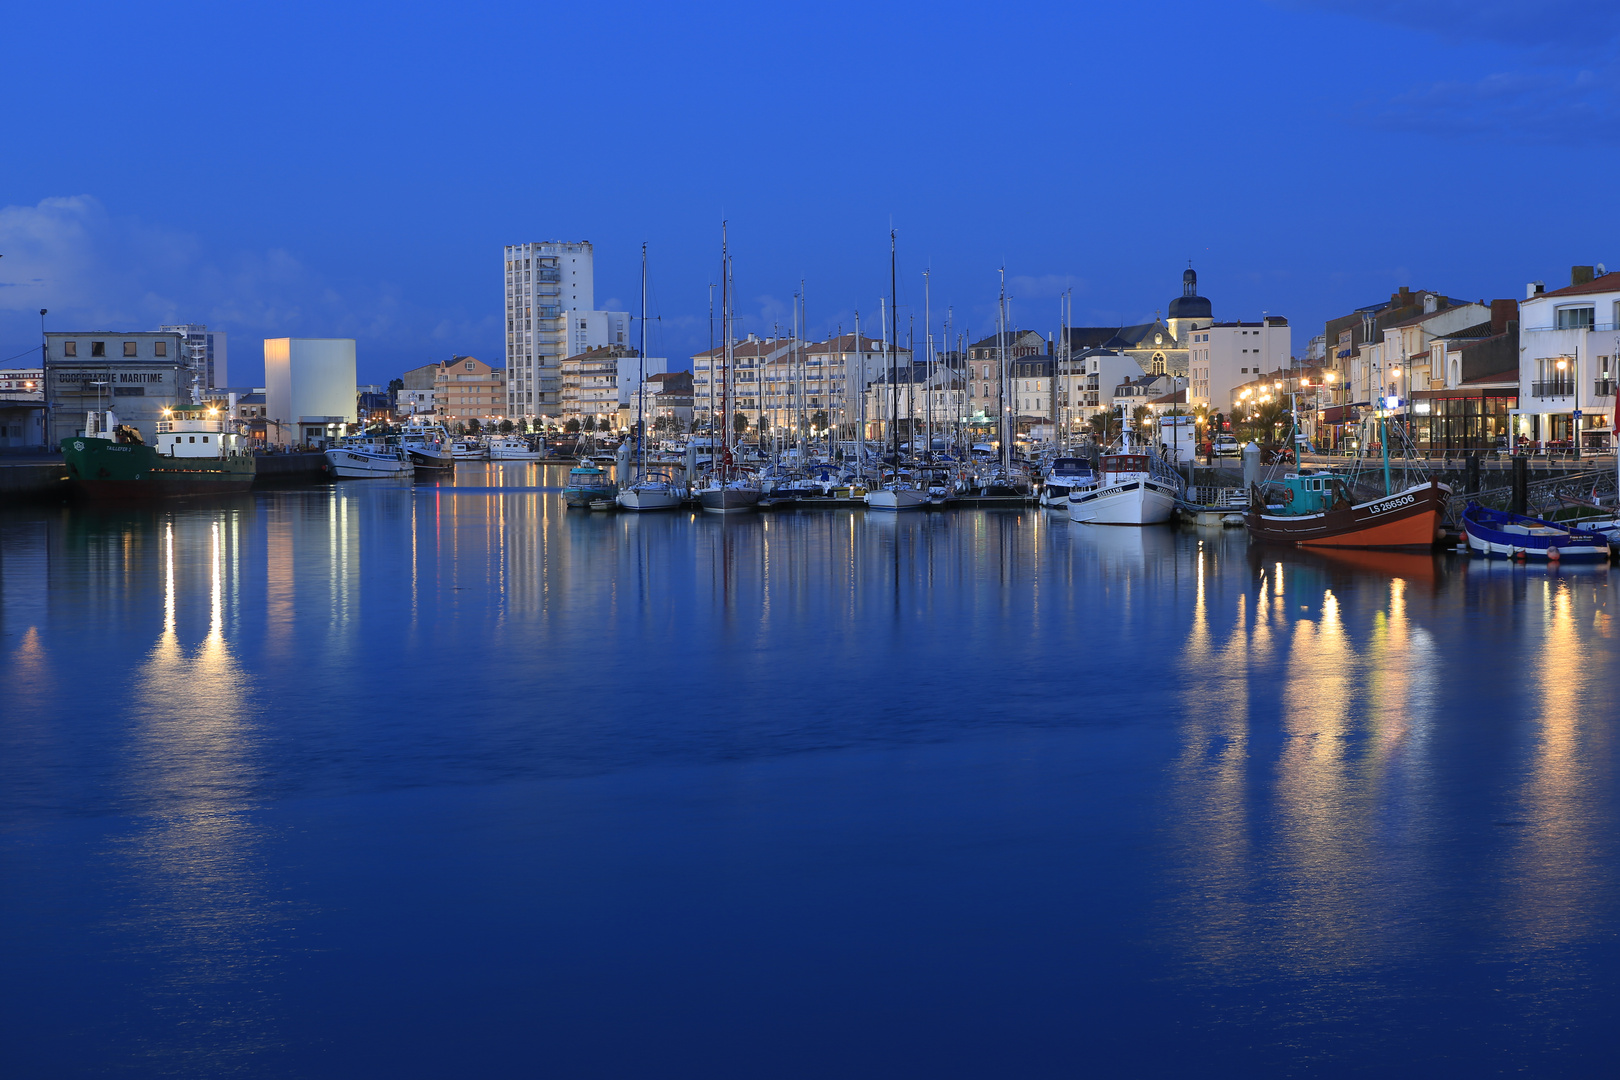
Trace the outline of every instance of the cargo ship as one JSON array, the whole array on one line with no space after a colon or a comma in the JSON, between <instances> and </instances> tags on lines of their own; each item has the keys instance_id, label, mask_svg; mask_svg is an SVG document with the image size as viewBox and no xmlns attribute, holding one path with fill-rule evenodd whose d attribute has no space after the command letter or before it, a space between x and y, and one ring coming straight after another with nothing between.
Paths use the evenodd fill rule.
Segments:
<instances>
[{"instance_id":1,"label":"cargo ship","mask_svg":"<svg viewBox=\"0 0 1620 1080\"><path fill-rule=\"evenodd\" d=\"M91 498L132 500L241 492L251 487L256 474L256 462L231 420L220 417L218 409L166 410L156 425L155 445L148 445L137 428L120 423L114 412L91 413L87 418L87 434L62 439L60 445L72 481Z\"/></svg>"}]
</instances>

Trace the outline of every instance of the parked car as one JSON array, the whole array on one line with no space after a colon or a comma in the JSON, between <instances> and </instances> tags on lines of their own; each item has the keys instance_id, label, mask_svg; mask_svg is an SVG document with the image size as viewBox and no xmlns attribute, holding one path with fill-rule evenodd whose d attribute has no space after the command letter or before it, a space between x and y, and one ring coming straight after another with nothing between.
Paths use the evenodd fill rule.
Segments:
<instances>
[{"instance_id":1,"label":"parked car","mask_svg":"<svg viewBox=\"0 0 1620 1080\"><path fill-rule=\"evenodd\" d=\"M1233 435L1218 435L1213 439L1212 448L1213 455L1217 457L1239 456L1241 452L1241 446Z\"/></svg>"}]
</instances>

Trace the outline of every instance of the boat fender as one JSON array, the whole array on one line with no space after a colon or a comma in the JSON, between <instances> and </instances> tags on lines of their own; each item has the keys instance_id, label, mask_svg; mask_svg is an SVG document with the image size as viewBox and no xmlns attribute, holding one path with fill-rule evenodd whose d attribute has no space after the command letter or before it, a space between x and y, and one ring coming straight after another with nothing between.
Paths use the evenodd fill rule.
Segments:
<instances>
[{"instance_id":1,"label":"boat fender","mask_svg":"<svg viewBox=\"0 0 1620 1080\"><path fill-rule=\"evenodd\" d=\"M1561 560L1560 550L1558 546L1549 546L1547 553L1547 557L1550 562L1556 562Z\"/></svg>"}]
</instances>

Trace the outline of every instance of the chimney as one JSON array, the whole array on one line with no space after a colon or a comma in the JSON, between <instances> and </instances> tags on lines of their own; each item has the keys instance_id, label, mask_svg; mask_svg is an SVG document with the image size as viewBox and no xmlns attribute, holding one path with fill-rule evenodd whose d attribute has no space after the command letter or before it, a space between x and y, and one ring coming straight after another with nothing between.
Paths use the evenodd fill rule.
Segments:
<instances>
[{"instance_id":1,"label":"chimney","mask_svg":"<svg viewBox=\"0 0 1620 1080\"><path fill-rule=\"evenodd\" d=\"M1571 266L1571 285L1575 286L1589 283L1594 280L1594 266L1589 265L1585 266Z\"/></svg>"},{"instance_id":2,"label":"chimney","mask_svg":"<svg viewBox=\"0 0 1620 1080\"><path fill-rule=\"evenodd\" d=\"M1493 336L1502 334L1507 332L1509 322L1517 320L1518 303L1511 299L1494 299L1490 302L1491 322L1491 332Z\"/></svg>"},{"instance_id":3,"label":"chimney","mask_svg":"<svg viewBox=\"0 0 1620 1080\"><path fill-rule=\"evenodd\" d=\"M1537 280L1528 283L1526 287L1526 299L1532 299L1545 292L1545 285L1544 281Z\"/></svg>"},{"instance_id":4,"label":"chimney","mask_svg":"<svg viewBox=\"0 0 1620 1080\"><path fill-rule=\"evenodd\" d=\"M1426 314L1432 314L1438 311L1438 298L1434 293L1423 293L1423 312Z\"/></svg>"}]
</instances>

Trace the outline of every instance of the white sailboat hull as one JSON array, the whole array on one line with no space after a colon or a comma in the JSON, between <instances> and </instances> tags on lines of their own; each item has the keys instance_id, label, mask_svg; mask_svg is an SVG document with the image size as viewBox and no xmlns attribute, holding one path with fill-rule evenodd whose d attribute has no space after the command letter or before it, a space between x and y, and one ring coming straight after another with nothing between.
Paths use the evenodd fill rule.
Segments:
<instances>
[{"instance_id":1,"label":"white sailboat hull","mask_svg":"<svg viewBox=\"0 0 1620 1080\"><path fill-rule=\"evenodd\" d=\"M625 509L635 511L656 511L677 509L682 504L678 493L665 488L632 488L622 489L617 497L619 505Z\"/></svg>"},{"instance_id":2,"label":"white sailboat hull","mask_svg":"<svg viewBox=\"0 0 1620 1080\"><path fill-rule=\"evenodd\" d=\"M911 489L881 489L868 492L865 498L866 504L869 509L895 512L925 509L929 504L928 492Z\"/></svg>"},{"instance_id":3,"label":"white sailboat hull","mask_svg":"<svg viewBox=\"0 0 1620 1080\"><path fill-rule=\"evenodd\" d=\"M1173 519L1176 503L1176 491L1171 485L1149 478L1118 481L1075 493L1068 499L1070 521L1089 524L1139 526L1165 523Z\"/></svg>"}]
</instances>

